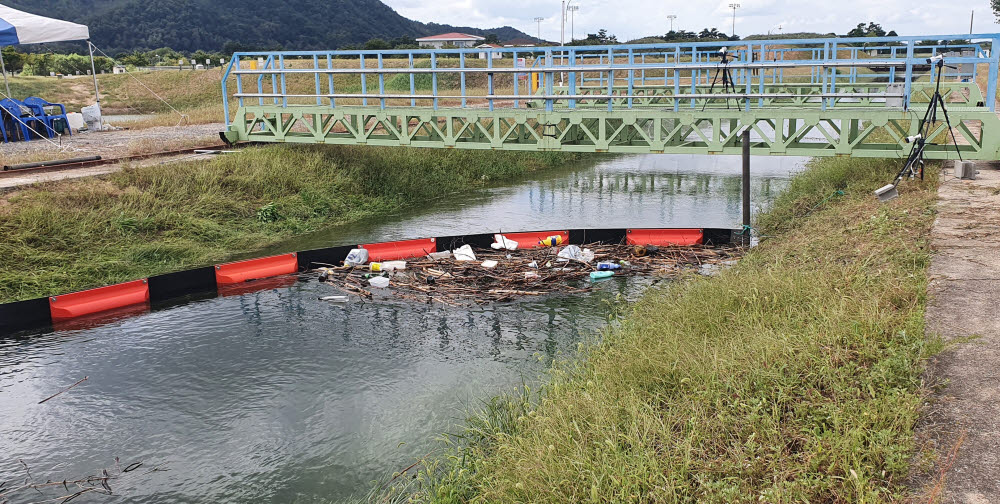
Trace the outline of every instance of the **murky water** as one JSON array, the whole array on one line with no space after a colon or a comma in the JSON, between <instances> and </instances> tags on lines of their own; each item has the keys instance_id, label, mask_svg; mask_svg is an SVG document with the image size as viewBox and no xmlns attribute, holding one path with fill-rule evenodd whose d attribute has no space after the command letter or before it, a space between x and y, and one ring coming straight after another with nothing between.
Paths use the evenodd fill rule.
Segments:
<instances>
[{"instance_id":1,"label":"murky water","mask_svg":"<svg viewBox=\"0 0 1000 504\"><path fill-rule=\"evenodd\" d=\"M145 466L112 486L130 502L334 502L368 489L371 481L404 467L435 447L434 436L455 427L471 404L523 381L535 381L555 354L570 351L604 325L615 299L637 297L649 282L641 279L607 281L593 294L580 297L554 297L468 310L381 301L335 305L317 300L331 289L304 276L303 280L256 293L193 302L90 329L29 335L0 341L0 482L23 480L22 458L37 480L73 478L98 472L119 456L123 464L142 460ZM274 248L287 251L341 244L450 234L579 227L676 226L735 227L739 220L739 158L659 155L608 158L591 165L563 170L510 186L446 198L414 213L323 231ZM804 161L790 158L755 158L753 192L756 207L774 197ZM38 402L86 376L89 380L47 403Z\"/></svg>"}]
</instances>

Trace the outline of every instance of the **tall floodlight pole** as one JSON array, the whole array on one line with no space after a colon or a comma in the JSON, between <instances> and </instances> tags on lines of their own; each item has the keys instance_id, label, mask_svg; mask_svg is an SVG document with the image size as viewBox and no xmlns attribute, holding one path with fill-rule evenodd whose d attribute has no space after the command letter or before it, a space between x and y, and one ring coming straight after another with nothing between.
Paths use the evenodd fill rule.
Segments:
<instances>
[{"instance_id":1,"label":"tall floodlight pole","mask_svg":"<svg viewBox=\"0 0 1000 504\"><path fill-rule=\"evenodd\" d=\"M579 10L579 6L575 5L571 5L566 8L570 12L571 28L571 44L575 39L575 12Z\"/></svg>"},{"instance_id":2,"label":"tall floodlight pole","mask_svg":"<svg viewBox=\"0 0 1000 504\"><path fill-rule=\"evenodd\" d=\"M566 0L561 1L561 23L560 42L560 46L565 46L565 31L566 9Z\"/></svg>"},{"instance_id":3,"label":"tall floodlight pole","mask_svg":"<svg viewBox=\"0 0 1000 504\"><path fill-rule=\"evenodd\" d=\"M674 30L674 21L677 17L677 15L671 14L666 16L669 21L670 25L670 29L669 32L673 32Z\"/></svg>"},{"instance_id":4,"label":"tall floodlight pole","mask_svg":"<svg viewBox=\"0 0 1000 504\"><path fill-rule=\"evenodd\" d=\"M970 28L969 33L970 31L970 35L973 34L974 13L974 9L973 9L970 16Z\"/></svg>"},{"instance_id":5,"label":"tall floodlight pole","mask_svg":"<svg viewBox=\"0 0 1000 504\"><path fill-rule=\"evenodd\" d=\"M534 20L537 24L537 37L540 41L541 40L540 29L540 23L545 19L542 17L535 17Z\"/></svg>"},{"instance_id":6,"label":"tall floodlight pole","mask_svg":"<svg viewBox=\"0 0 1000 504\"><path fill-rule=\"evenodd\" d=\"M742 6L738 3L730 3L729 6L733 11L733 24L732 35L734 36L736 35L735 30L736 14L736 10L740 8Z\"/></svg>"}]
</instances>

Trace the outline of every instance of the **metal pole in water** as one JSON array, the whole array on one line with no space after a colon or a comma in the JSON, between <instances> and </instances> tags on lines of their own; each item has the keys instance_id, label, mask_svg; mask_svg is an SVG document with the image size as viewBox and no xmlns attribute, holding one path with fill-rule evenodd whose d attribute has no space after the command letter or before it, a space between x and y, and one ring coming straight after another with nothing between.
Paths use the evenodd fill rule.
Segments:
<instances>
[{"instance_id":1,"label":"metal pole in water","mask_svg":"<svg viewBox=\"0 0 1000 504\"><path fill-rule=\"evenodd\" d=\"M750 208L750 131L747 127L742 134L742 214L743 225L742 236L743 245L750 245L750 240L751 211Z\"/></svg>"}]
</instances>

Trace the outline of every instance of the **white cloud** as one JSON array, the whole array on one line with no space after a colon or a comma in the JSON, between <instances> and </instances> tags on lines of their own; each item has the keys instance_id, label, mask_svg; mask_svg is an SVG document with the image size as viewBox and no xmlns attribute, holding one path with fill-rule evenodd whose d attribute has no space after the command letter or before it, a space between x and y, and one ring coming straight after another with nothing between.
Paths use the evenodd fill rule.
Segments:
<instances>
[{"instance_id":1,"label":"white cloud","mask_svg":"<svg viewBox=\"0 0 1000 504\"><path fill-rule=\"evenodd\" d=\"M714 27L724 32L732 32L732 11L727 4L735 2L741 4L736 16L736 32L742 36L777 31L779 24L784 32L814 31L844 33L859 23L873 21L904 35L955 34L968 32L971 9L976 9L975 32L980 33L1000 32L987 0L974 0L956 8L954 1L934 0L881 0L798 1L791 0L709 0L653 2L648 0L573 0L581 8L575 15L575 33L578 38L605 28L622 40L663 33L668 30L667 14L676 14L675 28L693 31ZM537 33L534 17L544 17L541 27L542 38L557 41L560 35L560 0L515 0L493 1L453 0L382 0L401 14L420 21L486 28L509 25L533 35ZM567 20L566 39L570 37L570 26Z\"/></svg>"}]
</instances>

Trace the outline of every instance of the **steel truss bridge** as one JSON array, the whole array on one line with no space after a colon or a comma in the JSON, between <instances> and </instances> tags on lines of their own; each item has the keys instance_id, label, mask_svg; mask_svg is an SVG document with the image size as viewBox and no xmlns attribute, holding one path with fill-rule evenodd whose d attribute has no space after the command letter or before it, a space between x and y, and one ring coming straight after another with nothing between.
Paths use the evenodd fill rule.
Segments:
<instances>
[{"instance_id":1,"label":"steel truss bridge","mask_svg":"<svg viewBox=\"0 0 1000 504\"><path fill-rule=\"evenodd\" d=\"M227 128L222 137L231 143L240 141L481 149L654 153L740 154L739 135L750 129L753 155L905 157L910 148L905 138L915 134L937 85L941 91L963 159L1000 160L1000 118L995 114L1000 34L912 37L795 39L636 45L403 50L235 53L222 81ZM929 139L925 157L936 159L958 158L942 114ZM946 64L939 79L928 59L943 54Z\"/></svg>"}]
</instances>

